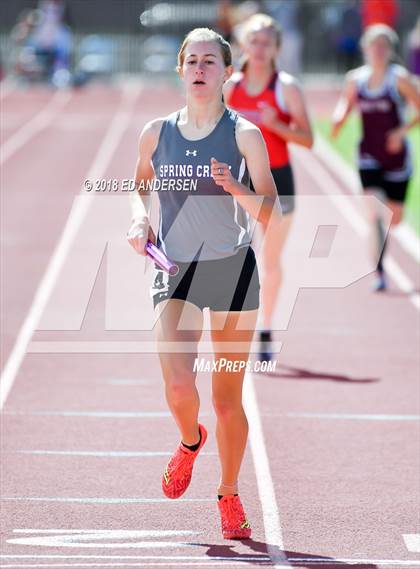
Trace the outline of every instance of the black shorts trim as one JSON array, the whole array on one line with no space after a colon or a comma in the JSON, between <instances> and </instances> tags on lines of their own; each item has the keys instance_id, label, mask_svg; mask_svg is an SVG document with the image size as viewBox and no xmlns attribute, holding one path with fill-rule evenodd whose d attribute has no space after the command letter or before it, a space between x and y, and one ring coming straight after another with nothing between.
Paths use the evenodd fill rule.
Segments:
<instances>
[{"instance_id":1,"label":"black shorts trim","mask_svg":"<svg viewBox=\"0 0 420 569\"><path fill-rule=\"evenodd\" d=\"M364 189L379 188L383 190L389 200L401 203L405 201L409 179L409 178L399 181L393 181L386 179L386 172L382 169L373 168L371 169L360 169L359 173L362 185Z\"/></svg>"},{"instance_id":2,"label":"black shorts trim","mask_svg":"<svg viewBox=\"0 0 420 569\"><path fill-rule=\"evenodd\" d=\"M294 182L293 171L290 164L285 164L287 165L277 168L271 168L271 172L274 180L282 209L283 214L293 213L295 206L295 186ZM251 180L250 190L255 191Z\"/></svg>"},{"instance_id":3,"label":"black shorts trim","mask_svg":"<svg viewBox=\"0 0 420 569\"><path fill-rule=\"evenodd\" d=\"M259 308L259 292L260 288L258 270L254 250L250 247L243 247L235 255L220 259L205 261L194 261L190 263L178 263L180 270L177 276L170 276L155 264L151 294L155 308L160 302L170 299L177 299L187 301L195 305L202 310L206 308L215 311L239 311L254 310Z\"/></svg>"}]
</instances>

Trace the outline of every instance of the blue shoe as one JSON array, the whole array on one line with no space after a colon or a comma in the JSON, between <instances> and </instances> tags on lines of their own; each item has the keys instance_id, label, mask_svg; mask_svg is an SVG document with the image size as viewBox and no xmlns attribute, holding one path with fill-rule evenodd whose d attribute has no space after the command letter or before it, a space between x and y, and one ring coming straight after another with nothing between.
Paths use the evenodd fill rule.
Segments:
<instances>
[{"instance_id":1,"label":"blue shoe","mask_svg":"<svg viewBox=\"0 0 420 569\"><path fill-rule=\"evenodd\" d=\"M388 287L384 272L380 271L377 271L377 276L372 286L372 290L375 292L381 292L386 291Z\"/></svg>"}]
</instances>

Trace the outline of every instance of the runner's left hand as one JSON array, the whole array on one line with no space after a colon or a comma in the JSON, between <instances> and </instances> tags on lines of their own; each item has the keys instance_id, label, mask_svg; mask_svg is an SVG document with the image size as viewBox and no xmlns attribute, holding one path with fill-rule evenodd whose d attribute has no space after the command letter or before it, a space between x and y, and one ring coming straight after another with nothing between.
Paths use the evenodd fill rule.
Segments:
<instances>
[{"instance_id":1,"label":"runner's left hand","mask_svg":"<svg viewBox=\"0 0 420 569\"><path fill-rule=\"evenodd\" d=\"M215 158L211 158L211 174L216 184L222 186L225 191L229 193L232 193L234 189L234 186L237 181L232 175L228 164L219 161ZM219 172L222 171L222 173Z\"/></svg>"},{"instance_id":2,"label":"runner's left hand","mask_svg":"<svg viewBox=\"0 0 420 569\"><path fill-rule=\"evenodd\" d=\"M268 129L272 129L274 124L278 121L278 113L276 109L265 102L260 102L258 105L260 113L260 117L261 125Z\"/></svg>"},{"instance_id":3,"label":"runner's left hand","mask_svg":"<svg viewBox=\"0 0 420 569\"><path fill-rule=\"evenodd\" d=\"M404 141L404 133L402 129L398 127L387 132L386 137L386 150L392 154L395 154L399 152L403 149Z\"/></svg>"}]
</instances>

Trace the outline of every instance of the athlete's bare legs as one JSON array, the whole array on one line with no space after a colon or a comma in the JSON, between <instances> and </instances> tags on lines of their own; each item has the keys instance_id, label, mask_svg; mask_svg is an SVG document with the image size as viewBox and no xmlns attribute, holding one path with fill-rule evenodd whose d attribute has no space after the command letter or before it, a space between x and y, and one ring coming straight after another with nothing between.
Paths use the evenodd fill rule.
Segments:
<instances>
[{"instance_id":1,"label":"athlete's bare legs","mask_svg":"<svg viewBox=\"0 0 420 569\"><path fill-rule=\"evenodd\" d=\"M391 227L394 227L401 222L403 215L403 203L390 200L386 200L382 198L382 205L376 201L370 202L367 213L369 226L369 240L371 255L377 262L377 278L374 284L374 290L379 291L384 291L387 287L383 263L388 238L381 210L384 205L391 210L392 214L391 223ZM369 194L378 197L378 190L373 188L364 190Z\"/></svg>"},{"instance_id":2,"label":"athlete's bare legs","mask_svg":"<svg viewBox=\"0 0 420 569\"><path fill-rule=\"evenodd\" d=\"M239 371L221 371L213 372L212 381L212 399L217 418L216 434L221 466L221 477L218 491L218 495L234 494L238 492L238 477L246 445L248 433L248 422L242 404L242 389L245 371L244 367ZM215 359L225 358L233 364L238 361L247 362L249 355L249 351L257 319L257 310L240 312L210 312L212 332L211 332L215 355ZM233 342L237 342L242 351L234 353L230 351ZM239 318L243 329L235 330Z\"/></svg>"},{"instance_id":3,"label":"athlete's bare legs","mask_svg":"<svg viewBox=\"0 0 420 569\"><path fill-rule=\"evenodd\" d=\"M262 323L264 329L271 330L273 317L276 306L280 288L282 284L282 255L289 233L293 219L293 213L285 214L280 224L275 225L273 224L269 225L263 236L264 240L263 249L263 273L261 281L261 293L262 311L263 319Z\"/></svg>"},{"instance_id":4,"label":"athlete's bare legs","mask_svg":"<svg viewBox=\"0 0 420 569\"><path fill-rule=\"evenodd\" d=\"M199 441L198 417L200 402L198 391L195 384L196 378L196 372L194 372L194 361L197 356L197 348L202 332L203 316L201 310L193 304L176 299L172 299L158 304L157 308L158 320L156 325L157 343L159 351L159 355L165 386L165 392L168 405L181 433L182 442L188 445L194 445ZM183 341L185 345L185 351L173 352L168 351L169 344L180 346Z\"/></svg>"}]
</instances>

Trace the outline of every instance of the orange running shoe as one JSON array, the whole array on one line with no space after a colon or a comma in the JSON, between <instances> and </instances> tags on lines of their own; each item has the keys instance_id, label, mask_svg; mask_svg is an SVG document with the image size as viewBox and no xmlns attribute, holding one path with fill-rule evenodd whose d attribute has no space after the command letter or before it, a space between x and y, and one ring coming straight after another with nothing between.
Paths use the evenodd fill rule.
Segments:
<instances>
[{"instance_id":1,"label":"orange running shoe","mask_svg":"<svg viewBox=\"0 0 420 569\"><path fill-rule=\"evenodd\" d=\"M247 539L251 537L251 528L245 513L239 496L229 495L225 495L218 501L218 505L221 517L222 532L224 539Z\"/></svg>"},{"instance_id":2,"label":"orange running shoe","mask_svg":"<svg viewBox=\"0 0 420 569\"><path fill-rule=\"evenodd\" d=\"M187 489L191 480L194 462L207 439L207 432L204 425L198 424L201 436L200 445L196 451L192 451L180 443L165 469L162 479L162 488L163 492L168 498L175 499L180 497Z\"/></svg>"}]
</instances>

